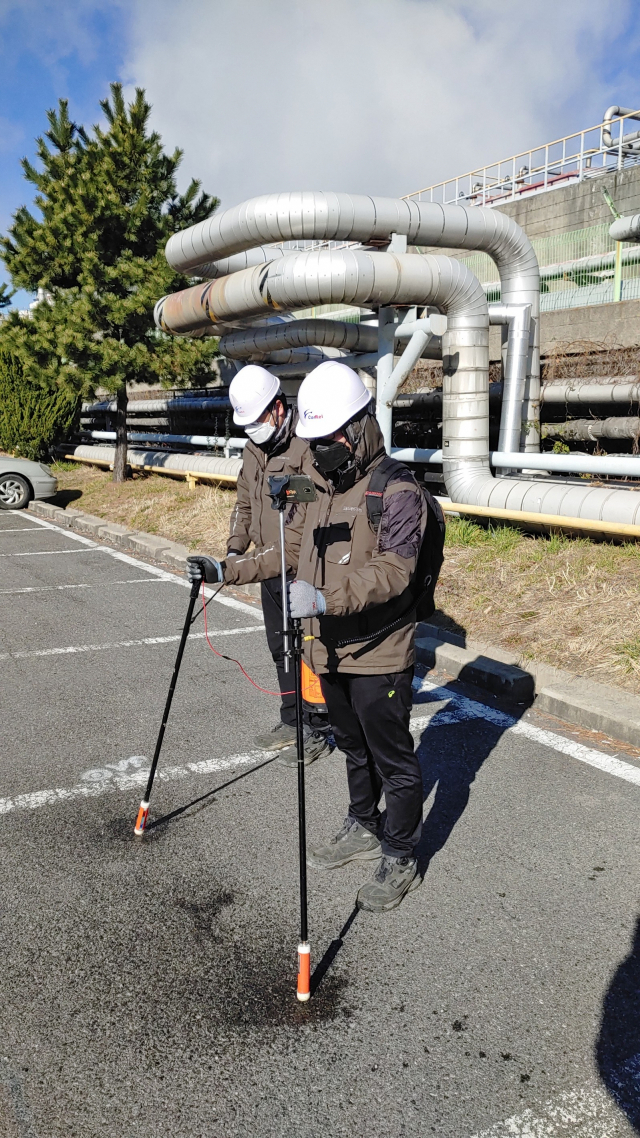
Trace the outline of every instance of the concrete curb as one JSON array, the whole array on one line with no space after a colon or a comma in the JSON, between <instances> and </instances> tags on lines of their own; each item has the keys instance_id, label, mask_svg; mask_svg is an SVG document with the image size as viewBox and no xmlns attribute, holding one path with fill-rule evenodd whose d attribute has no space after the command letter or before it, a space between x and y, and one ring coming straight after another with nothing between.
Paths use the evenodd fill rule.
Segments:
<instances>
[{"instance_id":1,"label":"concrete curb","mask_svg":"<svg viewBox=\"0 0 640 1138\"><path fill-rule=\"evenodd\" d=\"M29 503L28 510L32 513L59 526L70 529L98 541L105 541L121 549L165 564L176 569L184 569L189 551L186 546L158 536L130 530L126 527L115 523L106 522L104 518L96 517L75 509L64 509L51 503L36 500Z\"/></svg>"},{"instance_id":2,"label":"concrete curb","mask_svg":"<svg viewBox=\"0 0 640 1138\"><path fill-rule=\"evenodd\" d=\"M469 640L431 624L422 623L418 626L416 640L416 659L430 668L436 666L455 678L513 702L533 704L536 708L584 728L600 732L640 748L640 697L621 689L600 684L588 678L543 664L525 661L511 653L483 643Z\"/></svg>"},{"instance_id":3,"label":"concrete curb","mask_svg":"<svg viewBox=\"0 0 640 1138\"><path fill-rule=\"evenodd\" d=\"M581 727L597 731L640 748L640 697L543 664L524 661L513 654L491 645L473 641L428 623L420 623L416 637L416 661L430 668L437 667L454 678L512 702L531 705ZM28 507L29 511L53 523L175 569L184 571L189 550L183 545L158 536L139 532L71 508L65 510L48 502L32 501ZM251 598L260 598L260 584L242 586L241 592Z\"/></svg>"},{"instance_id":4,"label":"concrete curb","mask_svg":"<svg viewBox=\"0 0 640 1138\"><path fill-rule=\"evenodd\" d=\"M97 541L104 541L126 552L138 555L183 572L186 568L186 559L190 552L186 546L159 536L131 530L117 523L107 522L103 519L73 508L64 509L46 501L32 500L28 505L28 511L61 527L71 529ZM259 599L261 594L259 584L241 586L241 592L251 597Z\"/></svg>"}]
</instances>

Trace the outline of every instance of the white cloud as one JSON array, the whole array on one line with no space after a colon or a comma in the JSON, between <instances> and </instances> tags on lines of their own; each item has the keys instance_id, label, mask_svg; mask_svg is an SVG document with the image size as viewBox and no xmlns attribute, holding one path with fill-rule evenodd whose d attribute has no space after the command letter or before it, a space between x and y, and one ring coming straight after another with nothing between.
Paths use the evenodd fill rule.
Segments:
<instances>
[{"instance_id":1,"label":"white cloud","mask_svg":"<svg viewBox=\"0 0 640 1138\"><path fill-rule=\"evenodd\" d=\"M629 0L580 0L425 0L174 0L136 0L126 71L136 83L144 86L154 107L153 120L167 145L185 148L184 177L195 175L228 206L261 192L302 188L322 188L400 195L598 121L607 103L618 100L640 106L640 86L613 95L598 78L613 36L621 32L630 16Z\"/></svg>"}]
</instances>

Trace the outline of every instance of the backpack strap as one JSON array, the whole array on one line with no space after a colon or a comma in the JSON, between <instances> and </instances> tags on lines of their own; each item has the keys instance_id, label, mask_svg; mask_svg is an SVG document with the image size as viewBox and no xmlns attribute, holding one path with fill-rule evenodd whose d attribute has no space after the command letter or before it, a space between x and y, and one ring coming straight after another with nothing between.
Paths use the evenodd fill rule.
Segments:
<instances>
[{"instance_id":1,"label":"backpack strap","mask_svg":"<svg viewBox=\"0 0 640 1138\"><path fill-rule=\"evenodd\" d=\"M383 500L384 492L389 482L398 474L403 475L409 473L406 467L398 461L387 455L375 468L370 477L369 486L365 493L365 497L368 520L374 533L378 533L383 511Z\"/></svg>"}]
</instances>

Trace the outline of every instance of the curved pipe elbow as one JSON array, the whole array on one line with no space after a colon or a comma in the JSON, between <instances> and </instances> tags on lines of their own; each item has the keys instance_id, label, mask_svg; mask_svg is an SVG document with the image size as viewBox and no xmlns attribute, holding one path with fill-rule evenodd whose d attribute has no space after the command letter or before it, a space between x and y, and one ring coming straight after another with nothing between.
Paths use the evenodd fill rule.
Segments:
<instances>
[{"instance_id":1,"label":"curved pipe elbow","mask_svg":"<svg viewBox=\"0 0 640 1138\"><path fill-rule=\"evenodd\" d=\"M371 242L390 241L394 233L404 235L410 245L436 246L485 250L496 262L503 278L504 299L517 300L520 292L538 288L539 273L535 253L523 230L510 218L491 208L416 202L412 200L311 191L259 196L227 210L172 236L166 246L167 261L175 268L184 272L196 271L217 276L233 270L287 254L276 246L273 252L260 248L266 244L298 240ZM244 264L230 260L238 256L247 256L249 250L252 257Z\"/></svg>"},{"instance_id":2,"label":"curved pipe elbow","mask_svg":"<svg viewBox=\"0 0 640 1138\"><path fill-rule=\"evenodd\" d=\"M367 307L386 305L434 304L447 312L451 331L458 326L483 328L488 336L488 314L486 297L476 277L460 262L449 258L426 255L392 254L349 249L291 253L277 262L243 270L230 276L195 286L164 298L158 305L157 319L163 331L175 334L191 334L207 325L219 326L235 321L329 303L339 303ZM276 326L290 329L296 324Z\"/></svg>"},{"instance_id":3,"label":"curved pipe elbow","mask_svg":"<svg viewBox=\"0 0 640 1138\"><path fill-rule=\"evenodd\" d=\"M629 116L635 119L640 119L640 112L633 108L625 108L617 106L610 106L605 112L603 117L602 134L602 139L604 147L612 147L618 144L612 139L611 129L612 119ZM637 133L629 137L629 139L638 137ZM623 136L622 141L624 145L625 140Z\"/></svg>"}]
</instances>

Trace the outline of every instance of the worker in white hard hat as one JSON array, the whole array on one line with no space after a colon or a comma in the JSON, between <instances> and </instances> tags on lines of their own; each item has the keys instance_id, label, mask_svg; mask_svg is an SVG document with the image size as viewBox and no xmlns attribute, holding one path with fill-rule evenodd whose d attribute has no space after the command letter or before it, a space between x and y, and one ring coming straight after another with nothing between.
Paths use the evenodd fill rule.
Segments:
<instances>
[{"instance_id":1,"label":"worker in white hard hat","mask_svg":"<svg viewBox=\"0 0 640 1138\"><path fill-rule=\"evenodd\" d=\"M335 869L353 861L377 861L375 874L358 892L357 905L375 913L393 908L420 883L415 852L421 833L423 800L421 774L410 730L416 608L423 594L418 560L432 505L410 470L386 456L382 435L373 412L370 393L354 370L337 361L326 361L309 374L299 389L297 435L311 444L317 500L309 503L295 561L296 578L289 587L290 615L305 620L305 659L320 679L336 744L345 753L349 798L344 825L326 844L309 851L308 865L323 870ZM386 817L382 834L381 795L385 795Z\"/></svg>"},{"instance_id":2,"label":"worker in white hard hat","mask_svg":"<svg viewBox=\"0 0 640 1138\"><path fill-rule=\"evenodd\" d=\"M189 561L190 580L204 579L242 585L259 579L267 640L277 671L280 693L291 693L291 674L284 671L282 628L282 600L279 554L280 541L278 512L272 509L268 480L270 475L309 473L311 460L308 443L296 434L297 414L288 404L277 377L261 366L250 364L239 370L230 385L229 393L235 424L242 427L248 437L237 485L237 499L231 518L226 561L222 563L197 555ZM260 749L279 752L279 761L290 767L297 763L295 724L295 695L281 695L280 720L273 728L257 735L255 742ZM324 705L305 704L305 763L310 763L329 751L329 726ZM305 505L290 506L284 519L287 531L302 530Z\"/></svg>"}]
</instances>

